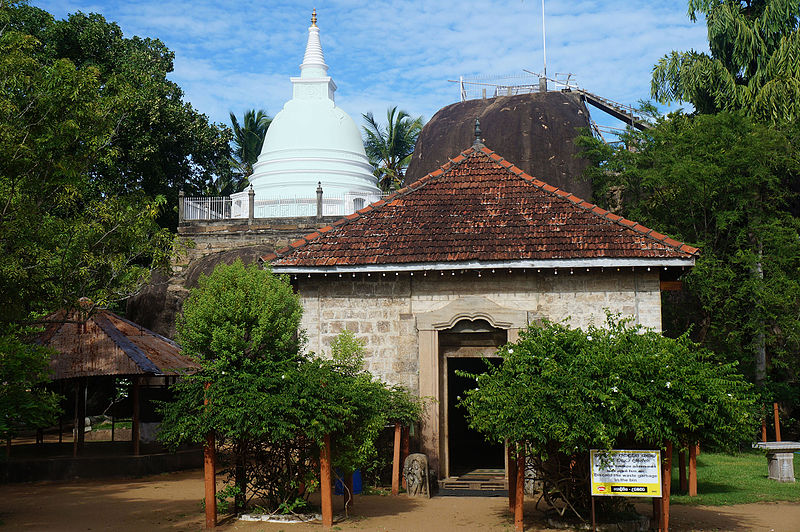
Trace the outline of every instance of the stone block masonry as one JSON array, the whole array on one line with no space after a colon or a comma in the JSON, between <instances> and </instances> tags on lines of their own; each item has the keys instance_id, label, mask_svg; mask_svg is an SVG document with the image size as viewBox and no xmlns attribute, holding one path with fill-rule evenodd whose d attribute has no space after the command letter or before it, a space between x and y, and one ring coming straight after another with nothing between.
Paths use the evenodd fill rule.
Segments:
<instances>
[{"instance_id":1,"label":"stone block masonry","mask_svg":"<svg viewBox=\"0 0 800 532\"><path fill-rule=\"evenodd\" d=\"M299 276L296 281L304 310L302 325L308 336L308 350L329 355L331 342L341 330L350 330L367 344L366 368L378 377L392 384L400 384L419 394L419 337L416 319L422 314L438 310L457 300L478 296L508 310L527 313L528 322L544 318L556 321L566 320L572 326L604 325L605 310L633 317L640 325L661 330L661 307L659 273L643 271L607 271L569 272L500 271L496 273L483 272L480 278L475 271L457 272L436 272L408 274L345 274L340 279L339 274Z\"/></svg>"}]
</instances>

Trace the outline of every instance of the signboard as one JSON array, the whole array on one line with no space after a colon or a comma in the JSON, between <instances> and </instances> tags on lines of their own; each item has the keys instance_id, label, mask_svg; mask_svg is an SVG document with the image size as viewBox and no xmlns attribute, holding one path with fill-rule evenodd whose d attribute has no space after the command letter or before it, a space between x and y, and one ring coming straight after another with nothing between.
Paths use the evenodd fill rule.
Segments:
<instances>
[{"instance_id":1,"label":"signboard","mask_svg":"<svg viewBox=\"0 0 800 532\"><path fill-rule=\"evenodd\" d=\"M662 497L661 483L660 450L590 450L591 482L591 496Z\"/></svg>"}]
</instances>

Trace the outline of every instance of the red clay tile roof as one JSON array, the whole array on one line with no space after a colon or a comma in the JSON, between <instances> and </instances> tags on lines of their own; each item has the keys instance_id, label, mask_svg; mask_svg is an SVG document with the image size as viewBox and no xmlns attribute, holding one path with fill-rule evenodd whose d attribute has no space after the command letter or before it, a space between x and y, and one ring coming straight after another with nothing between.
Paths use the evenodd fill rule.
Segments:
<instances>
[{"instance_id":1,"label":"red clay tile roof","mask_svg":"<svg viewBox=\"0 0 800 532\"><path fill-rule=\"evenodd\" d=\"M465 151L440 168L385 199L372 204L262 259L271 262L279 270L283 267L330 268L352 266L468 262L483 263L585 259L692 259L698 250L598 207L571 194L531 177L489 149L479 145Z\"/></svg>"}]
</instances>

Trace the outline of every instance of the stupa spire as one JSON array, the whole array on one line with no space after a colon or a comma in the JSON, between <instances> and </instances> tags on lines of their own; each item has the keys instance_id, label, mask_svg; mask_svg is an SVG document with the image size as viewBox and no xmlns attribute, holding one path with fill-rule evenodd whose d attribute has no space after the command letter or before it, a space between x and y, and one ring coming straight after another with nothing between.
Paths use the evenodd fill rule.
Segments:
<instances>
[{"instance_id":1,"label":"stupa spire","mask_svg":"<svg viewBox=\"0 0 800 532\"><path fill-rule=\"evenodd\" d=\"M319 29L317 25L316 9L312 11L311 25L308 29L308 39L303 62L300 67L301 69L301 78L321 78L327 76L328 67L325 63L319 35Z\"/></svg>"}]
</instances>

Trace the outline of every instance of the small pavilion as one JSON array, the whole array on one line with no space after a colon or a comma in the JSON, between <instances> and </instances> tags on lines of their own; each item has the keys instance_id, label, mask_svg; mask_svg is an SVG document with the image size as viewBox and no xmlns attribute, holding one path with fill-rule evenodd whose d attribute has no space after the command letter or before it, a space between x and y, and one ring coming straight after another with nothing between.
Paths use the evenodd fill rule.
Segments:
<instances>
[{"instance_id":1,"label":"small pavilion","mask_svg":"<svg viewBox=\"0 0 800 532\"><path fill-rule=\"evenodd\" d=\"M75 435L72 455L76 456L83 447L86 411L86 391L90 379L111 376L132 379L132 431L131 436L134 455L139 455L141 430L140 411L140 388L144 386L165 385L180 375L197 371L201 366L181 353L181 348L177 343L123 318L108 310L100 309L88 315L81 311L59 311L48 318L49 324L37 339L39 343L55 350L51 363L54 381L72 380L77 383L75 397Z\"/></svg>"}]
</instances>

